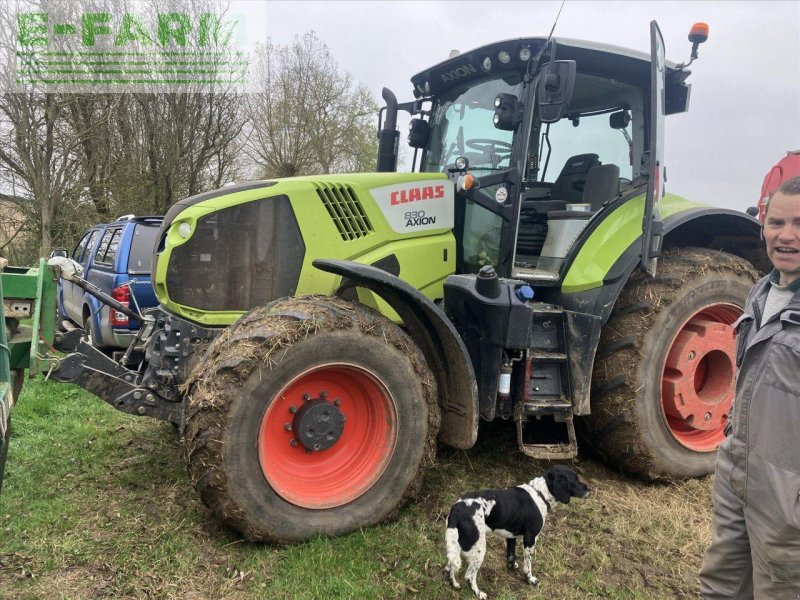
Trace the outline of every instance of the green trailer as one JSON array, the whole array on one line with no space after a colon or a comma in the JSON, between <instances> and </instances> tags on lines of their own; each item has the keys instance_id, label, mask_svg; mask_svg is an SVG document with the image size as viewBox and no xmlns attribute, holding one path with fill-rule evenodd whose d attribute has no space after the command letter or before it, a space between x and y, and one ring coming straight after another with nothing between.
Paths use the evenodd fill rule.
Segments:
<instances>
[{"instance_id":1,"label":"green trailer","mask_svg":"<svg viewBox=\"0 0 800 600\"><path fill-rule=\"evenodd\" d=\"M57 368L58 361L55 353L51 351L56 328L56 280L53 270L41 259L38 267L32 268L7 266L4 259L0 259L0 318L5 326L0 329L0 491L2 487L5 464L8 452L11 433L11 412L20 393L26 371L31 376Z\"/></svg>"}]
</instances>

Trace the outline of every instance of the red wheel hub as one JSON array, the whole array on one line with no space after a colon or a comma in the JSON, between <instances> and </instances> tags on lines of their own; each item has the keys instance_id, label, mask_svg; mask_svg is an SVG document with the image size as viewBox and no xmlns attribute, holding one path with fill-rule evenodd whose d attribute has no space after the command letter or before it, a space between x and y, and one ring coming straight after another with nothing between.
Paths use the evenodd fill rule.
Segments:
<instances>
[{"instance_id":1,"label":"red wheel hub","mask_svg":"<svg viewBox=\"0 0 800 600\"><path fill-rule=\"evenodd\" d=\"M665 361L661 389L662 407L671 433L676 440L687 448L700 452L714 451L724 438L724 428L728 421L730 408L734 397L736 343L732 324L742 312L736 305L718 304L703 309L694 314L680 329L673 340Z\"/></svg>"},{"instance_id":2,"label":"red wheel hub","mask_svg":"<svg viewBox=\"0 0 800 600\"><path fill-rule=\"evenodd\" d=\"M379 479L388 464L394 450L397 434L397 417L394 400L381 380L369 370L353 364L328 364L307 370L296 377L276 394L263 416L259 433L258 452L262 472L272 488L286 501L305 508L322 509L344 505L361 496Z\"/></svg>"}]
</instances>

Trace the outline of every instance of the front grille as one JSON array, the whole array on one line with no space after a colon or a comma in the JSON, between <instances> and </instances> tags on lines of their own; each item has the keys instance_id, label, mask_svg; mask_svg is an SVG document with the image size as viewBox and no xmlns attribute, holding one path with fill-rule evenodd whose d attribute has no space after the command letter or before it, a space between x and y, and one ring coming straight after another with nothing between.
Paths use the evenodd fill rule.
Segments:
<instances>
[{"instance_id":1,"label":"front grille","mask_svg":"<svg viewBox=\"0 0 800 600\"><path fill-rule=\"evenodd\" d=\"M324 184L315 185L317 193L344 241L349 241L361 238L374 231L371 223L353 189L346 185Z\"/></svg>"},{"instance_id":2,"label":"front grille","mask_svg":"<svg viewBox=\"0 0 800 600\"><path fill-rule=\"evenodd\" d=\"M195 230L187 241L173 249L169 261L166 278L167 292L173 302L204 311L246 311L281 297L294 295L305 256L305 248L302 236L288 198L284 196L276 196L229 206L203 216L197 220Z\"/></svg>"}]
</instances>

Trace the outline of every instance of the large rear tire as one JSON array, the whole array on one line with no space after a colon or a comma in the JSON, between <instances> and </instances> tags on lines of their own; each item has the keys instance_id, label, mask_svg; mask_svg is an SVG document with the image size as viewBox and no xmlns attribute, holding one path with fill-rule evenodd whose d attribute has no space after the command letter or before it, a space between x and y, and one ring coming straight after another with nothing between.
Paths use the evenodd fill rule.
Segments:
<instances>
[{"instance_id":1,"label":"large rear tire","mask_svg":"<svg viewBox=\"0 0 800 600\"><path fill-rule=\"evenodd\" d=\"M735 341L732 323L740 316L749 291L759 275L748 261L726 253L701 248L683 248L665 251L654 279L640 272L633 275L618 299L614 310L602 333L593 372L592 412L588 419L590 445L610 464L648 480L662 477L672 479L701 476L713 472L716 449L722 441L734 392L735 376Z\"/></svg>"},{"instance_id":2,"label":"large rear tire","mask_svg":"<svg viewBox=\"0 0 800 600\"><path fill-rule=\"evenodd\" d=\"M424 472L434 459L440 418L435 381L420 351L402 330L380 314L341 299L322 297L282 299L246 314L213 343L189 380L184 425L185 455L191 480L204 502L219 519L253 541L296 541L319 535L338 535L391 518L420 488Z\"/></svg>"}]
</instances>

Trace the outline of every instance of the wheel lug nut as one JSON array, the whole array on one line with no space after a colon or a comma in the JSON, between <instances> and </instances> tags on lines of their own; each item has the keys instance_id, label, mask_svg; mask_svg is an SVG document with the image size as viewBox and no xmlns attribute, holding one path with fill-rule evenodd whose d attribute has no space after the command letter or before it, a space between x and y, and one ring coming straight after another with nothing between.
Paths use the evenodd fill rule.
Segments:
<instances>
[{"instance_id":1,"label":"wheel lug nut","mask_svg":"<svg viewBox=\"0 0 800 600\"><path fill-rule=\"evenodd\" d=\"M688 356L689 361L694 359L696 355L694 351L691 351Z\"/></svg>"},{"instance_id":2,"label":"wheel lug nut","mask_svg":"<svg viewBox=\"0 0 800 600\"><path fill-rule=\"evenodd\" d=\"M303 395L303 399L306 403L307 402L311 400L311 398L310 394L307 393Z\"/></svg>"},{"instance_id":3,"label":"wheel lug nut","mask_svg":"<svg viewBox=\"0 0 800 600\"><path fill-rule=\"evenodd\" d=\"M298 410L296 406L293 405L289 407L289 412L293 414L297 412L297 410Z\"/></svg>"},{"instance_id":4,"label":"wheel lug nut","mask_svg":"<svg viewBox=\"0 0 800 600\"><path fill-rule=\"evenodd\" d=\"M338 407L339 406L341 405L341 400L337 398L337 399L334 400L333 404Z\"/></svg>"},{"instance_id":5,"label":"wheel lug nut","mask_svg":"<svg viewBox=\"0 0 800 600\"><path fill-rule=\"evenodd\" d=\"M292 427L291 423L285 423L284 428L284 430L288 432L291 431L292 431Z\"/></svg>"},{"instance_id":6,"label":"wheel lug nut","mask_svg":"<svg viewBox=\"0 0 800 600\"><path fill-rule=\"evenodd\" d=\"M705 421L710 421L712 416L711 413L706 413L704 417Z\"/></svg>"},{"instance_id":7,"label":"wheel lug nut","mask_svg":"<svg viewBox=\"0 0 800 600\"><path fill-rule=\"evenodd\" d=\"M326 399L328 395L327 391L324 390L320 392L320 398L324 400L325 399Z\"/></svg>"},{"instance_id":8,"label":"wheel lug nut","mask_svg":"<svg viewBox=\"0 0 800 600\"><path fill-rule=\"evenodd\" d=\"M290 445L293 447L297 447L298 443L296 439L291 439L290 441Z\"/></svg>"}]
</instances>

